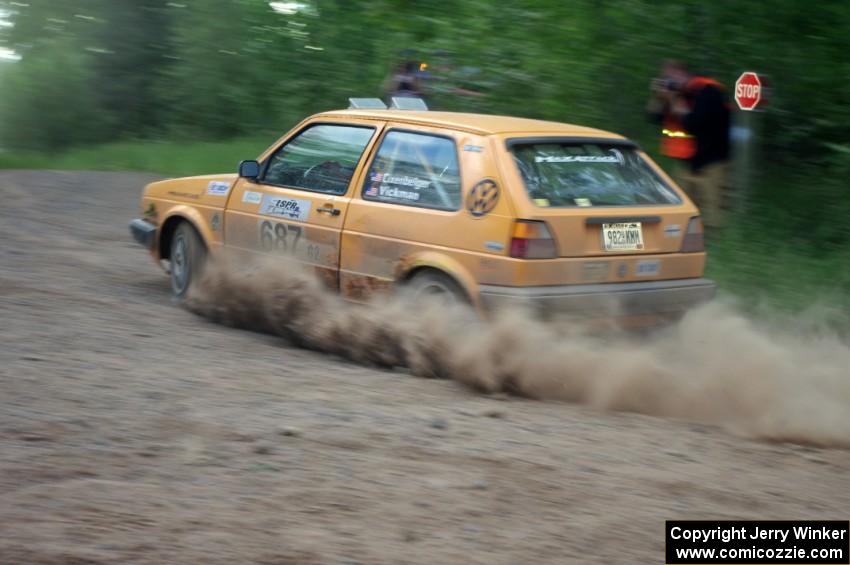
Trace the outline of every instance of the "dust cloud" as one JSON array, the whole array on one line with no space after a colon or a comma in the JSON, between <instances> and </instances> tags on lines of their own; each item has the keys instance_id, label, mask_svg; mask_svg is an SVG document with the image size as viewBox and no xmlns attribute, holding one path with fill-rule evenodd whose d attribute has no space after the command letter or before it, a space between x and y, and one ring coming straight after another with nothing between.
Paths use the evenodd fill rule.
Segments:
<instances>
[{"instance_id":1,"label":"dust cloud","mask_svg":"<svg viewBox=\"0 0 850 565\"><path fill-rule=\"evenodd\" d=\"M832 334L747 318L729 303L715 302L689 312L679 323L645 337L622 332L590 333L575 325L541 322L525 311L505 310L483 321L469 309L412 301L402 296L383 297L369 305L352 305L325 289L319 279L288 262L250 262L227 256L211 266L187 304L189 309L214 321L238 327L274 333L299 346L338 355L355 362L387 367L404 367L421 377L454 379L484 393L507 392L537 399L581 403L605 410L628 411L718 425L735 433L761 439L850 448L850 346Z\"/></svg>"}]
</instances>

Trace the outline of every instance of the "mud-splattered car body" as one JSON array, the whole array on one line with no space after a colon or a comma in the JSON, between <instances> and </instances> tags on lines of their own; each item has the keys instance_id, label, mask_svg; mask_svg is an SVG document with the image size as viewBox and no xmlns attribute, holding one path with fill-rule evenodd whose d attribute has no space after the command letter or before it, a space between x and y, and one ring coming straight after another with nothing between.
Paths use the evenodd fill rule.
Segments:
<instances>
[{"instance_id":1,"label":"mud-splattered car body","mask_svg":"<svg viewBox=\"0 0 850 565\"><path fill-rule=\"evenodd\" d=\"M485 308L505 303L529 303L547 312L564 311L593 314L609 308L612 297L625 315L678 313L713 296L714 283L702 278L705 258L699 212L672 180L633 143L613 133L573 125L508 117L457 113L390 110L338 110L314 115L296 126L256 160L240 164L240 173L165 180L146 186L141 200L143 217L131 223L131 231L157 261L170 259L172 239L178 224L188 221L212 256L225 247L247 253L283 254L312 267L347 299L358 300L429 273L450 284L472 303Z\"/></svg>"}]
</instances>

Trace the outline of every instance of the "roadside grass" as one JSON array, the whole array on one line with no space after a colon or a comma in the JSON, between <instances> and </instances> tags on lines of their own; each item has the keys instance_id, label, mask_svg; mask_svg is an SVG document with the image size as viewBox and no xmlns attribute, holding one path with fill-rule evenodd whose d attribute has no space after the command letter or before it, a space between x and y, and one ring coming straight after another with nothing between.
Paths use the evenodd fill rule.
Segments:
<instances>
[{"instance_id":1,"label":"roadside grass","mask_svg":"<svg viewBox=\"0 0 850 565\"><path fill-rule=\"evenodd\" d=\"M826 245L803 237L800 217L792 207L783 207L771 201L753 201L746 212L732 213L727 219L725 228L715 236L710 234L708 243L709 257L706 276L718 282L722 295L734 297L740 309L753 313L777 314L802 319L826 329L850 332L850 249L843 245ZM167 176L181 176L235 172L239 160L255 158L274 141L273 136L262 138L244 138L222 142L132 141L72 149L55 155L40 153L0 153L0 169L106 170L155 172Z\"/></svg>"},{"instance_id":2,"label":"roadside grass","mask_svg":"<svg viewBox=\"0 0 850 565\"><path fill-rule=\"evenodd\" d=\"M734 214L729 218L723 231L708 242L708 259L706 276L718 282L721 295L733 297L739 308L750 313L770 315L783 314L788 319L815 329L834 330L845 334L850 331L850 248L838 246L825 246L798 238L786 227L772 223L752 208L748 214Z\"/></svg>"},{"instance_id":3,"label":"roadside grass","mask_svg":"<svg viewBox=\"0 0 850 565\"><path fill-rule=\"evenodd\" d=\"M110 143L101 145L75 148L56 154L29 152L0 152L0 169L98 170L155 172L168 176L185 176L236 172L239 161L246 159L253 159L275 141L274 135L264 138L247 138L218 142L191 141L187 142L142 140Z\"/></svg>"}]
</instances>

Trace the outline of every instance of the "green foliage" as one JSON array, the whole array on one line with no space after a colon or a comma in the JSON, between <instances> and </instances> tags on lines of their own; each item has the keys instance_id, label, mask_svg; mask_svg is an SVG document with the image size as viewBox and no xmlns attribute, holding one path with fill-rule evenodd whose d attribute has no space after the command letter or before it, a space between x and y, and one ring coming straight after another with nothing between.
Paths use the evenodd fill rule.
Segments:
<instances>
[{"instance_id":1,"label":"green foliage","mask_svg":"<svg viewBox=\"0 0 850 565\"><path fill-rule=\"evenodd\" d=\"M407 48L429 63L438 80L431 81L431 102L446 109L506 113L595 125L650 142L656 133L642 116L648 82L664 57L679 57L731 87L740 70L751 68L770 76L776 92L764 117L765 150L782 157L819 157L822 146L805 141L843 143L850 118L850 67L845 30L850 26L850 6L842 0L823 0L816 10L797 0L771 3L769 18L758 3L630 0L526 0L510 3L481 0L406 1L400 0L305 0L279 3L293 8L287 13L276 12L266 0L62 0L34 0L28 4L0 0L15 27L0 27L0 40L23 54L22 69L84 52L88 56L64 72L55 63L53 75L43 74L23 85L28 93L50 82L61 84L72 72L88 83L93 102L109 124L112 139L177 132L213 137L279 130L305 114L342 105L349 95L380 95L382 83ZM451 86L481 91L481 97L452 94ZM4 101L4 106L37 107L23 99ZM12 148L18 145L16 137L7 135L1 141ZM58 132L61 145L76 136Z\"/></svg>"},{"instance_id":2,"label":"green foliage","mask_svg":"<svg viewBox=\"0 0 850 565\"><path fill-rule=\"evenodd\" d=\"M752 215L732 217L728 228L723 231L719 239L710 242L706 275L719 283L722 295L736 297L742 310L753 312L782 310L799 314L810 314L810 318L829 329L845 332L850 330L850 248L825 248L817 242L795 237L787 227L773 222L776 218L768 209L753 209ZM767 211L768 217L753 216Z\"/></svg>"},{"instance_id":3,"label":"green foliage","mask_svg":"<svg viewBox=\"0 0 850 565\"><path fill-rule=\"evenodd\" d=\"M102 140L107 137L107 120L94 101L95 84L89 78L89 56L79 51L58 48L54 56L47 58L39 58L26 64L16 64L4 68L0 85L0 135L3 145L25 149L53 150L75 144Z\"/></svg>"}]
</instances>

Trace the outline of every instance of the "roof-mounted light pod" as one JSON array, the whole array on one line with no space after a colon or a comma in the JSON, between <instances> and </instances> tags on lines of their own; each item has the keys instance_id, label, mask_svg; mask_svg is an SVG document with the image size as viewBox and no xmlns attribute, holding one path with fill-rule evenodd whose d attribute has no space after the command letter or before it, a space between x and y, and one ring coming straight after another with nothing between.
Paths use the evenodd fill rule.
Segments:
<instances>
[{"instance_id":1,"label":"roof-mounted light pod","mask_svg":"<svg viewBox=\"0 0 850 565\"><path fill-rule=\"evenodd\" d=\"M380 98L349 98L349 105L348 109L360 109L383 110L387 110L387 106Z\"/></svg>"},{"instance_id":2,"label":"roof-mounted light pod","mask_svg":"<svg viewBox=\"0 0 850 565\"><path fill-rule=\"evenodd\" d=\"M427 105L422 98L416 97L400 96L402 97L392 97L390 109L421 111L428 111Z\"/></svg>"}]
</instances>

